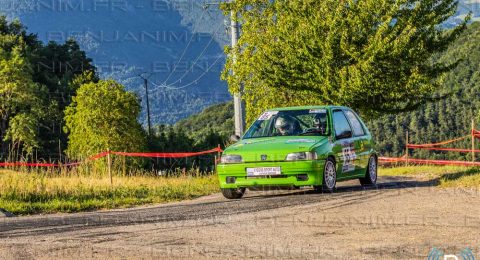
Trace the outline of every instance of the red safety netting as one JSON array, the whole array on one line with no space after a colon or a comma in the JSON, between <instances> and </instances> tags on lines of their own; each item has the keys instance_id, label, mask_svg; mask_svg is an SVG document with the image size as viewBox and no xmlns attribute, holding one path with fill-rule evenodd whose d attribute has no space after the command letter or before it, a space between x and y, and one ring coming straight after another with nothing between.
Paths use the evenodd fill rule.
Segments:
<instances>
[{"instance_id":1,"label":"red safety netting","mask_svg":"<svg viewBox=\"0 0 480 260\"><path fill-rule=\"evenodd\" d=\"M480 150L465 149L457 148L451 148L433 147L425 147L417 145L407 145L408 148L415 149L431 150L436 151L448 151L465 153L469 153L473 151L473 152L478 153L480 152Z\"/></svg>"},{"instance_id":2,"label":"red safety netting","mask_svg":"<svg viewBox=\"0 0 480 260\"><path fill-rule=\"evenodd\" d=\"M449 160L436 160L418 159L408 158L408 159L404 157L379 157L379 162L384 163L391 163L406 162L414 164L418 164L437 165L448 165L467 166L480 166L480 162L457 161Z\"/></svg>"},{"instance_id":3,"label":"red safety netting","mask_svg":"<svg viewBox=\"0 0 480 260\"><path fill-rule=\"evenodd\" d=\"M209 154L213 153L222 152L223 150L219 148L215 148L210 150L199 152L176 153L139 153L117 152L111 152L111 154L133 157L140 157L159 158L182 158L193 157L201 155Z\"/></svg>"},{"instance_id":4,"label":"red safety netting","mask_svg":"<svg viewBox=\"0 0 480 260\"><path fill-rule=\"evenodd\" d=\"M480 139L480 130L472 129L472 131L471 135L475 137Z\"/></svg>"},{"instance_id":5,"label":"red safety netting","mask_svg":"<svg viewBox=\"0 0 480 260\"><path fill-rule=\"evenodd\" d=\"M410 148L427 148L439 146L444 145L458 141L468 138L471 135L467 135L461 137L445 141L436 143L424 144L407 144L407 147Z\"/></svg>"},{"instance_id":6,"label":"red safety netting","mask_svg":"<svg viewBox=\"0 0 480 260\"><path fill-rule=\"evenodd\" d=\"M122 152L108 151L102 152L91 157L81 162L68 163L64 164L52 163L38 163L16 162L0 162L0 167L72 167L80 165L89 161L94 161L107 156L110 154L129 157L136 157L159 158L183 158L192 157L209 154L216 153L220 153L224 151L219 147L213 149L205 151L197 152L175 153L134 153Z\"/></svg>"},{"instance_id":7,"label":"red safety netting","mask_svg":"<svg viewBox=\"0 0 480 260\"><path fill-rule=\"evenodd\" d=\"M472 149L453 148L443 147L438 147L445 145L465 139L471 137L480 137L480 131L472 129L471 134L457 138L441 142L436 143L420 144L408 144L405 146L409 149L421 149L435 151L455 152L466 153L480 153L480 150ZM393 163L406 162L414 164L446 165L472 166L480 166L480 162L455 161L449 160L435 160L421 159L407 158L407 156L399 157L380 157L378 161L385 163Z\"/></svg>"}]
</instances>

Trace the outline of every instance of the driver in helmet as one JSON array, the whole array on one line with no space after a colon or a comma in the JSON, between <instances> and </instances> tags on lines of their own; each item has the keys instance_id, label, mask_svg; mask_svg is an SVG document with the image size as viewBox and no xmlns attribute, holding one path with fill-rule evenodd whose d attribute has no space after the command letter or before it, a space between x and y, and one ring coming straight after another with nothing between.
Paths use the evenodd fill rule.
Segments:
<instances>
[{"instance_id":1,"label":"driver in helmet","mask_svg":"<svg viewBox=\"0 0 480 260\"><path fill-rule=\"evenodd\" d=\"M327 114L325 113L320 113L322 114L317 114L314 119L314 126L317 131L321 134L326 134L327 132Z\"/></svg>"},{"instance_id":2,"label":"driver in helmet","mask_svg":"<svg viewBox=\"0 0 480 260\"><path fill-rule=\"evenodd\" d=\"M275 127L280 135L284 136L293 135L297 132L296 129L294 119L288 117L280 116L276 118L275 123Z\"/></svg>"}]
</instances>

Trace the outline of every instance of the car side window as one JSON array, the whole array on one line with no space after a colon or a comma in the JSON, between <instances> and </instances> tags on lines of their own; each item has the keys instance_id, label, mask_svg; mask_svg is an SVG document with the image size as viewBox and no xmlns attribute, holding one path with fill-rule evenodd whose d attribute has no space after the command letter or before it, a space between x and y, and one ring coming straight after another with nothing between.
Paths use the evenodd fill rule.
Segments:
<instances>
[{"instance_id":1,"label":"car side window","mask_svg":"<svg viewBox=\"0 0 480 260\"><path fill-rule=\"evenodd\" d=\"M349 110L344 110L345 114L349 120L352 128L353 130L353 135L356 136L361 136L365 135L365 132L358 118L353 112Z\"/></svg>"},{"instance_id":2,"label":"car side window","mask_svg":"<svg viewBox=\"0 0 480 260\"><path fill-rule=\"evenodd\" d=\"M339 110L335 110L333 113L333 121L334 125L335 135L337 139L350 138L352 134L352 131L347 119L343 111Z\"/></svg>"}]
</instances>

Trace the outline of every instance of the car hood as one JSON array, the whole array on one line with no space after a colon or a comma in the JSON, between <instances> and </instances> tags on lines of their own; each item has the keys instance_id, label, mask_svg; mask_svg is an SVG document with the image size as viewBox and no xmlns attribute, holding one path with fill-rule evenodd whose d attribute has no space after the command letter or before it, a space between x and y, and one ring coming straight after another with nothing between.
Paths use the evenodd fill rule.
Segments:
<instances>
[{"instance_id":1,"label":"car hood","mask_svg":"<svg viewBox=\"0 0 480 260\"><path fill-rule=\"evenodd\" d=\"M232 145L225 150L223 154L232 154L241 155L244 162L267 161L284 161L288 153L301 152L308 152L320 145L328 141L328 137L322 136L282 136L280 137L272 137L258 138L244 139ZM261 159L266 155L266 161Z\"/></svg>"}]
</instances>

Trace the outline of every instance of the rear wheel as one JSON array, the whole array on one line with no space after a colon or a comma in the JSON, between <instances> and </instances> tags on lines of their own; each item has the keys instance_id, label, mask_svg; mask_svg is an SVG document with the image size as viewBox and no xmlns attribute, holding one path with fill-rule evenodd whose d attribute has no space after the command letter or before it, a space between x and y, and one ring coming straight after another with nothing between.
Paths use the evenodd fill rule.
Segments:
<instances>
[{"instance_id":1,"label":"rear wheel","mask_svg":"<svg viewBox=\"0 0 480 260\"><path fill-rule=\"evenodd\" d=\"M377 161L376 156L372 155L369 159L368 165L367 168L365 175L365 177L359 179L362 186L375 185L377 180Z\"/></svg>"},{"instance_id":2,"label":"rear wheel","mask_svg":"<svg viewBox=\"0 0 480 260\"><path fill-rule=\"evenodd\" d=\"M326 162L324 167L323 178L323 182L322 186L314 186L315 191L320 192L333 192L335 188L336 184L336 176L337 178L336 171L336 166L334 161L332 158L328 158Z\"/></svg>"},{"instance_id":3,"label":"rear wheel","mask_svg":"<svg viewBox=\"0 0 480 260\"><path fill-rule=\"evenodd\" d=\"M231 189L221 189L223 196L228 199L238 199L242 198L245 192L245 188L235 188Z\"/></svg>"}]
</instances>

